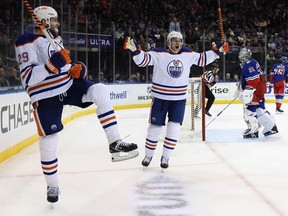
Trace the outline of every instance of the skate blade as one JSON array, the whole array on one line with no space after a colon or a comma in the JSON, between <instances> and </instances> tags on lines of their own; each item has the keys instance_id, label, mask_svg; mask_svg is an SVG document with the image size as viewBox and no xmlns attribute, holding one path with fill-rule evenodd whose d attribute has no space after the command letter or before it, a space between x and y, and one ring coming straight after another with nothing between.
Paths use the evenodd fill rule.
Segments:
<instances>
[{"instance_id":1,"label":"skate blade","mask_svg":"<svg viewBox=\"0 0 288 216\"><path fill-rule=\"evenodd\" d=\"M54 210L55 207L55 203L49 203L49 206L48 207L50 210Z\"/></svg>"},{"instance_id":2,"label":"skate blade","mask_svg":"<svg viewBox=\"0 0 288 216\"><path fill-rule=\"evenodd\" d=\"M113 153L111 154L111 158L112 162L118 162L131 159L137 157L139 154L138 150L135 149L135 150L128 152L121 152Z\"/></svg>"}]
</instances>

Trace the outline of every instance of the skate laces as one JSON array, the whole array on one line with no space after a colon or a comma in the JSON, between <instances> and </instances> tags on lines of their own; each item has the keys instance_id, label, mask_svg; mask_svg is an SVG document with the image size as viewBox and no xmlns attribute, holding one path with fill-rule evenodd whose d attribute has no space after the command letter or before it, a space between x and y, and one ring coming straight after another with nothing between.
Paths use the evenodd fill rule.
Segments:
<instances>
[{"instance_id":1,"label":"skate laces","mask_svg":"<svg viewBox=\"0 0 288 216\"><path fill-rule=\"evenodd\" d=\"M47 195L49 196L53 196L51 197L55 196L58 196L60 192L58 187L55 187L49 186L47 190Z\"/></svg>"},{"instance_id":2,"label":"skate laces","mask_svg":"<svg viewBox=\"0 0 288 216\"><path fill-rule=\"evenodd\" d=\"M120 146L125 147L129 147L130 145L130 143L127 143L121 140L118 140L117 142L116 149L118 147L122 147Z\"/></svg>"},{"instance_id":3,"label":"skate laces","mask_svg":"<svg viewBox=\"0 0 288 216\"><path fill-rule=\"evenodd\" d=\"M161 163L166 164L168 164L169 158L163 157L162 156Z\"/></svg>"},{"instance_id":4,"label":"skate laces","mask_svg":"<svg viewBox=\"0 0 288 216\"><path fill-rule=\"evenodd\" d=\"M152 158L152 157L145 156L144 160L142 161L146 162L150 162Z\"/></svg>"}]
</instances>

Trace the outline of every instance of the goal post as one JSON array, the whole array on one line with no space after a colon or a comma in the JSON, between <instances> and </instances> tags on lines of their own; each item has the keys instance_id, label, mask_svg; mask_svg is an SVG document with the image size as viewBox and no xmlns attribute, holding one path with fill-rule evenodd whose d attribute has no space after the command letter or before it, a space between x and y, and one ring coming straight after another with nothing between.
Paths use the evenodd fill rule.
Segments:
<instances>
[{"instance_id":1,"label":"goal post","mask_svg":"<svg viewBox=\"0 0 288 216\"><path fill-rule=\"evenodd\" d=\"M205 141L206 137L205 124L205 84L204 80L200 77L194 77L189 79L189 84L187 96L185 116L184 115L184 120L181 131L181 139L184 140L186 139L191 140L200 140Z\"/></svg>"}]
</instances>

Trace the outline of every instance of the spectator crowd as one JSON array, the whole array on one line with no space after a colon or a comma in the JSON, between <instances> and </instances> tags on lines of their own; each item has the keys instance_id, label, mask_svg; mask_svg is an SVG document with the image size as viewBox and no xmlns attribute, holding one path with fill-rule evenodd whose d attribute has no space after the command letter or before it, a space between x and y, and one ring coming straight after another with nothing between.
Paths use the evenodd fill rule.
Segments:
<instances>
[{"instance_id":1,"label":"spectator crowd","mask_svg":"<svg viewBox=\"0 0 288 216\"><path fill-rule=\"evenodd\" d=\"M72 18L77 24L77 32L98 33L101 27L101 34L115 35L116 43L116 51L117 79L129 82L139 82L148 81L141 75L145 74L144 69L138 69L134 64L132 67L133 74L127 74L127 68L123 62L127 62L128 55L123 54L123 40L126 35L134 37L140 44L143 50L148 50L157 46L165 46L167 33L172 30L181 31L184 37L186 46L190 47L193 51L203 51L203 41L207 42L207 49L210 49L211 42L216 41L220 41L220 35L217 8L217 1L211 0L131 0L122 1L118 0L65 0L63 5L75 12L76 16L69 16L67 10L56 10L64 12L60 16ZM231 48L229 52L232 55L227 55L227 73L230 73L230 77L237 79L238 74L236 64L238 64L236 54L240 50L232 47L241 47L245 46L250 47L252 51L256 52L267 47L267 54L265 58L272 61L271 65L283 55L288 55L288 1L278 0L269 1L265 0L221 0L223 23L226 39L229 43ZM8 59L14 58L12 49L15 38L21 34L21 28L22 19L19 15L22 7L22 2L17 0L1 0L2 5L0 11L0 55L6 67L0 67L5 69L7 74L8 67L15 69L15 64ZM111 71L103 69L105 83L111 81ZM45 4L59 8L58 3L54 1L43 0L41 5ZM36 1L31 0L29 4L38 6ZM66 22L61 26L67 26L69 20L65 18ZM10 41L8 49L7 46L7 40ZM23 19L29 19L29 15ZM5 73L1 72L1 78ZM50 5L52 1L55 5ZM112 55L108 51L107 55ZM258 60L263 63L263 59ZM230 67L229 64L235 65Z\"/></svg>"}]
</instances>

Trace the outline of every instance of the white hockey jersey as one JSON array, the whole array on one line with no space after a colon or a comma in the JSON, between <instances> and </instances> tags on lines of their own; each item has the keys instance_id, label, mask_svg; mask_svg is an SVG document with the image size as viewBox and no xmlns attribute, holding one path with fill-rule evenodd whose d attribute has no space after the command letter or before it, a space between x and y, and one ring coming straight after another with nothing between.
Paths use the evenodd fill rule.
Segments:
<instances>
[{"instance_id":1,"label":"white hockey jersey","mask_svg":"<svg viewBox=\"0 0 288 216\"><path fill-rule=\"evenodd\" d=\"M67 91L72 84L73 80L68 72L71 66L72 65L68 64L61 68L61 72L57 74L52 74L47 71L44 66L49 57L55 52L48 40L44 36L33 34L24 34L16 40L15 50L16 56L17 61L19 65L22 83L26 91L29 95L32 103L39 100L55 96ZM54 40L59 49L63 49L63 43L62 38L59 36Z\"/></svg>"},{"instance_id":2,"label":"white hockey jersey","mask_svg":"<svg viewBox=\"0 0 288 216\"><path fill-rule=\"evenodd\" d=\"M186 99L187 88L189 83L189 79L190 69L192 65L196 65L202 67L211 63L219 57L213 50L201 53L193 52L187 48L182 48L178 54L170 54L166 49L160 49L156 48L155 50L147 52L142 51L137 55L133 57L134 62L140 67L144 67L148 65L154 65L153 74L151 92L152 96L160 99L169 100L181 100Z\"/></svg>"}]
</instances>

